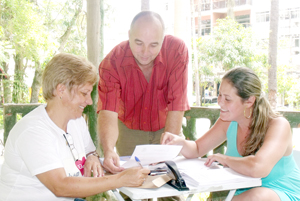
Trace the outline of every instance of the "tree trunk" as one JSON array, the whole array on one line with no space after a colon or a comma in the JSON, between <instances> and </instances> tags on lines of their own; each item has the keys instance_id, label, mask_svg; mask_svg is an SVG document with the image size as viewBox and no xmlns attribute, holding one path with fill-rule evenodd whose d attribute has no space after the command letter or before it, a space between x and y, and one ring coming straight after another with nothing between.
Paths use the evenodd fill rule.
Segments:
<instances>
[{"instance_id":1,"label":"tree trunk","mask_svg":"<svg viewBox=\"0 0 300 201\"><path fill-rule=\"evenodd\" d=\"M278 35L278 31L279 11L279 0L271 0L271 4L270 23L269 46L269 48L268 63L270 67L268 71L268 98L271 105L273 109L275 109L277 104L277 51Z\"/></svg>"},{"instance_id":2,"label":"tree trunk","mask_svg":"<svg viewBox=\"0 0 300 201\"><path fill-rule=\"evenodd\" d=\"M42 84L42 71L43 73L40 62L36 62L36 66L35 73L31 88L31 94L30 103L38 103L39 94Z\"/></svg>"},{"instance_id":3,"label":"tree trunk","mask_svg":"<svg viewBox=\"0 0 300 201\"><path fill-rule=\"evenodd\" d=\"M87 3L87 52L88 60L94 64L98 68L100 61L100 57L103 57L103 21L104 10L103 7L103 0L88 0ZM86 114L87 114L89 131L91 135L93 141L99 152L101 157L103 157L103 153L99 142L98 144L97 131L97 99L98 101L97 84L99 83L96 83L91 94L92 100L93 100L93 104L86 107L85 110ZM85 198L87 201L98 200L105 200L105 198L108 200L113 200L112 196L110 195L109 191Z\"/></svg>"},{"instance_id":4,"label":"tree trunk","mask_svg":"<svg viewBox=\"0 0 300 201\"><path fill-rule=\"evenodd\" d=\"M201 22L202 24L201 16L202 2L202 0L198 0L198 38L202 37L201 36L202 28L201 30L202 26L201 28L202 25Z\"/></svg>"},{"instance_id":5,"label":"tree trunk","mask_svg":"<svg viewBox=\"0 0 300 201\"><path fill-rule=\"evenodd\" d=\"M150 10L150 5L149 0L141 0L141 11L146 11Z\"/></svg>"},{"instance_id":6,"label":"tree trunk","mask_svg":"<svg viewBox=\"0 0 300 201\"><path fill-rule=\"evenodd\" d=\"M74 25L78 16L80 13L83 6L84 5L77 5L77 9L68 27L63 36L61 36L60 41L60 46L58 50L58 52L64 52L64 48L66 43L67 43L67 39L68 39L71 33L72 28ZM88 0L87 2L89 2Z\"/></svg>"},{"instance_id":7,"label":"tree trunk","mask_svg":"<svg viewBox=\"0 0 300 201\"><path fill-rule=\"evenodd\" d=\"M90 0L88 1L87 2L87 50L88 60L93 63L98 68L100 61L100 25L101 21L100 16L100 1L98 0ZM85 110L86 110L88 118L89 130L92 138L95 144L97 145L97 113L96 114L97 106L97 84L96 84L93 89L91 96L93 101L93 105L87 106Z\"/></svg>"},{"instance_id":8,"label":"tree trunk","mask_svg":"<svg viewBox=\"0 0 300 201\"><path fill-rule=\"evenodd\" d=\"M193 49L193 53L194 57L193 61L195 82L195 90L196 102L196 106L200 106L200 102L199 85L199 77L198 60L197 44L196 42L195 25L195 18L194 11L195 9L194 4L194 0L190 0L191 6L191 23L192 31Z\"/></svg>"},{"instance_id":9,"label":"tree trunk","mask_svg":"<svg viewBox=\"0 0 300 201\"><path fill-rule=\"evenodd\" d=\"M10 77L8 73L7 74L8 70L8 65L9 67L8 63L4 62L2 64L3 70L6 75L6 78L8 79L4 79L2 80L3 86L3 93L4 103L10 103L12 102L11 85Z\"/></svg>"},{"instance_id":10,"label":"tree trunk","mask_svg":"<svg viewBox=\"0 0 300 201\"><path fill-rule=\"evenodd\" d=\"M227 3L227 16L233 19L235 19L234 14L234 12L235 0L228 0Z\"/></svg>"},{"instance_id":11,"label":"tree trunk","mask_svg":"<svg viewBox=\"0 0 300 201\"><path fill-rule=\"evenodd\" d=\"M199 39L202 35L202 26L201 28L202 24L201 24L202 22L201 14L202 8L202 0L198 0L198 37ZM198 74L200 75L196 78L198 79L198 83L197 88L194 89L199 93L199 106L203 105L202 104L202 95L200 87L201 85L201 76L199 72ZM199 68L201 68L201 61L198 60Z\"/></svg>"},{"instance_id":12,"label":"tree trunk","mask_svg":"<svg viewBox=\"0 0 300 201\"><path fill-rule=\"evenodd\" d=\"M25 68L24 64L23 63L23 57L21 54L17 53L14 57L15 62L14 77L13 87L12 102L15 103L25 103L26 101L24 98L24 93L26 89L26 86L24 82Z\"/></svg>"},{"instance_id":13,"label":"tree trunk","mask_svg":"<svg viewBox=\"0 0 300 201\"><path fill-rule=\"evenodd\" d=\"M100 60L101 62L104 56L104 0L100 0Z\"/></svg>"}]
</instances>

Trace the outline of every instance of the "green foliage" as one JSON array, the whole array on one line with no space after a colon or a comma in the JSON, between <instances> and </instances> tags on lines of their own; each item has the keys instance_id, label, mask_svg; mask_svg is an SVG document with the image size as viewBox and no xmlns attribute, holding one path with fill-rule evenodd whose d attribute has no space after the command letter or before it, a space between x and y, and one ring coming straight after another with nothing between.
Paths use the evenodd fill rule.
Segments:
<instances>
[{"instance_id":1,"label":"green foliage","mask_svg":"<svg viewBox=\"0 0 300 201\"><path fill-rule=\"evenodd\" d=\"M230 69L237 66L245 66L250 67L255 57L255 42L251 28L245 28L240 24L230 18L226 18L217 20L217 25L214 29L213 34L206 40L204 39L198 40L198 46L200 54L199 58L202 63L204 62L207 65L211 65L218 66L226 70Z\"/></svg>"},{"instance_id":2,"label":"green foliage","mask_svg":"<svg viewBox=\"0 0 300 201\"><path fill-rule=\"evenodd\" d=\"M1 107L0 110L0 129L3 129L3 124L4 126L3 119L3 107Z\"/></svg>"},{"instance_id":3,"label":"green foliage","mask_svg":"<svg viewBox=\"0 0 300 201\"><path fill-rule=\"evenodd\" d=\"M47 48L46 42L49 34L45 31L45 27L43 23L43 16L39 14L39 13L35 5L29 1L25 0L3 0L4 10L0 10L2 11L2 17L3 26L6 32L6 36L10 41L12 45L16 52L22 55L28 59L35 60L39 58L39 54L41 49Z\"/></svg>"},{"instance_id":4,"label":"green foliage","mask_svg":"<svg viewBox=\"0 0 300 201\"><path fill-rule=\"evenodd\" d=\"M287 65L280 65L278 66L277 67L277 88L279 93L282 94L286 92L286 91L290 91L293 85L297 84L298 80L294 79L291 74L286 73L293 68L292 67ZM298 91L300 92L300 88Z\"/></svg>"},{"instance_id":5,"label":"green foliage","mask_svg":"<svg viewBox=\"0 0 300 201\"><path fill-rule=\"evenodd\" d=\"M226 71L232 68L239 66L244 66L258 70L262 70L266 63L266 57L261 53L257 51L259 44L255 38L251 28L246 28L232 19L227 17L228 18L217 20L217 26L215 26L212 34L208 37L200 37L197 41L199 68L198 70L201 77L200 81L202 81L200 85L206 87L207 85L207 78L214 77L214 82L220 82L220 77L216 73L224 70Z\"/></svg>"},{"instance_id":6,"label":"green foliage","mask_svg":"<svg viewBox=\"0 0 300 201\"><path fill-rule=\"evenodd\" d=\"M51 39L55 45L57 49L61 44L64 37L67 37L67 41L63 48L64 52L72 53L78 55L86 56L86 18L85 13L80 10L83 6L83 0L70 0L72 1L64 0L61 1L43 1L40 7L42 13L44 13L45 19L45 23L47 27L48 32L51 32ZM70 32L66 34L66 31L70 28ZM74 16L76 17L74 20Z\"/></svg>"},{"instance_id":7,"label":"green foliage","mask_svg":"<svg viewBox=\"0 0 300 201\"><path fill-rule=\"evenodd\" d=\"M40 0L36 2L25 0L2 0L0 3L0 61L8 61L8 55L14 55L14 58L21 58L17 70L24 76L25 71L29 64L37 62L42 63L42 70L46 65L46 61L49 61L61 46L60 51L72 53L79 55L86 56L86 19L85 14L82 10L83 4L82 0L71 0L52 1ZM17 75L15 74L13 86L13 100L15 103L28 102L30 98L25 96L26 92L28 95L28 88L24 82L24 77Z\"/></svg>"},{"instance_id":8,"label":"green foliage","mask_svg":"<svg viewBox=\"0 0 300 201\"><path fill-rule=\"evenodd\" d=\"M291 76L286 75L285 78L287 79L283 79L283 80L282 84L281 89L285 87L288 89L285 91L287 96L286 95L286 99L287 103L292 104L295 108L296 109L300 109L300 83L299 79L291 78Z\"/></svg>"}]
</instances>

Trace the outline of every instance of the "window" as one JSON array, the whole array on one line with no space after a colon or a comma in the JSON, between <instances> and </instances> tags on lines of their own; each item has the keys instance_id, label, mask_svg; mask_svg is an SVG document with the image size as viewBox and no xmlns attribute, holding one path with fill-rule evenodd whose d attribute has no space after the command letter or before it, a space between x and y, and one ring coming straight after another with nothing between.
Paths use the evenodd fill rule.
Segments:
<instances>
[{"instance_id":1,"label":"window","mask_svg":"<svg viewBox=\"0 0 300 201\"><path fill-rule=\"evenodd\" d=\"M226 4L225 0L214 0L213 3L213 9L217 9L226 8Z\"/></svg>"},{"instance_id":2,"label":"window","mask_svg":"<svg viewBox=\"0 0 300 201\"><path fill-rule=\"evenodd\" d=\"M241 15L239 16L235 16L236 21L244 26L245 28L250 26L250 15Z\"/></svg>"},{"instance_id":3,"label":"window","mask_svg":"<svg viewBox=\"0 0 300 201\"><path fill-rule=\"evenodd\" d=\"M201 3L202 8L201 6L202 11L205 11L210 10L210 3L211 5L210 0L202 0L202 5Z\"/></svg>"},{"instance_id":4,"label":"window","mask_svg":"<svg viewBox=\"0 0 300 201\"><path fill-rule=\"evenodd\" d=\"M256 22L259 22L257 23L262 22L268 22L269 21L269 17L270 13L269 11L266 11L262 12L257 12L256 15Z\"/></svg>"},{"instance_id":5,"label":"window","mask_svg":"<svg viewBox=\"0 0 300 201\"><path fill-rule=\"evenodd\" d=\"M211 21L210 19L208 20L202 20L201 23L201 30L202 34L200 34L204 36L205 35L209 35L211 31Z\"/></svg>"},{"instance_id":6,"label":"window","mask_svg":"<svg viewBox=\"0 0 300 201\"><path fill-rule=\"evenodd\" d=\"M291 11L291 18L294 19L299 18L300 20L300 8L297 8Z\"/></svg>"},{"instance_id":7,"label":"window","mask_svg":"<svg viewBox=\"0 0 300 201\"><path fill-rule=\"evenodd\" d=\"M283 10L280 11L280 19L283 20L296 19L300 19L300 9L299 7L297 8L290 8Z\"/></svg>"}]
</instances>

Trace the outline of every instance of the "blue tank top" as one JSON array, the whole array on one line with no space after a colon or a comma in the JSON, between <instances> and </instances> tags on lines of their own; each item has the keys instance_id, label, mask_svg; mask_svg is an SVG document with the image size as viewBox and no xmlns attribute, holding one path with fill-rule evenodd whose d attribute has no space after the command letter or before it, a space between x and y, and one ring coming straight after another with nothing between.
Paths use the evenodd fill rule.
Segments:
<instances>
[{"instance_id":1,"label":"blue tank top","mask_svg":"<svg viewBox=\"0 0 300 201\"><path fill-rule=\"evenodd\" d=\"M283 156L276 164L271 171L268 176L262 179L262 187L266 187L271 189L275 191L279 196L282 201L287 201L291 200L300 201L300 171L293 157L293 153L288 156ZM227 133L227 150L225 155L236 157L243 157L238 153L237 146L237 134L238 122L231 122L228 128ZM237 190L236 195L250 189L243 189Z\"/></svg>"}]
</instances>

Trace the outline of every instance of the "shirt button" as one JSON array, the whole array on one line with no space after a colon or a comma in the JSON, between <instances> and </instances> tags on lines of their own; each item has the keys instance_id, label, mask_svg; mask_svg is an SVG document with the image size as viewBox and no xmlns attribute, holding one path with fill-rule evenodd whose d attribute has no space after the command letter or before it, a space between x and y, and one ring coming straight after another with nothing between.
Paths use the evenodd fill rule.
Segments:
<instances>
[{"instance_id":1,"label":"shirt button","mask_svg":"<svg viewBox=\"0 0 300 201\"><path fill-rule=\"evenodd\" d=\"M145 110L147 110L147 107L145 107Z\"/></svg>"},{"instance_id":2,"label":"shirt button","mask_svg":"<svg viewBox=\"0 0 300 201\"><path fill-rule=\"evenodd\" d=\"M146 122L143 123L146 124Z\"/></svg>"}]
</instances>

